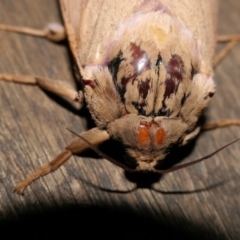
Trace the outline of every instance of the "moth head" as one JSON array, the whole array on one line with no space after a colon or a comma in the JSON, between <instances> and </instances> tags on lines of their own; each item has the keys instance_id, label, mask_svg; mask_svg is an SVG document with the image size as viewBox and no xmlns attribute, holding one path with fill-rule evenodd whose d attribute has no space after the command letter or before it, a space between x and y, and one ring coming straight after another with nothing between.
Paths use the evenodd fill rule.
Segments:
<instances>
[{"instance_id":1,"label":"moth head","mask_svg":"<svg viewBox=\"0 0 240 240\"><path fill-rule=\"evenodd\" d=\"M136 115L134 114L128 114L123 117L114 121L108 125L108 129L107 130L111 137L122 142L126 150L125 156L127 156L126 160L131 163L135 163L141 170L153 170L155 166L159 163L159 161L163 160L170 149L173 145L180 144L183 140L187 127L187 126L182 120L177 118L155 117L155 118Z\"/></svg>"}]
</instances>

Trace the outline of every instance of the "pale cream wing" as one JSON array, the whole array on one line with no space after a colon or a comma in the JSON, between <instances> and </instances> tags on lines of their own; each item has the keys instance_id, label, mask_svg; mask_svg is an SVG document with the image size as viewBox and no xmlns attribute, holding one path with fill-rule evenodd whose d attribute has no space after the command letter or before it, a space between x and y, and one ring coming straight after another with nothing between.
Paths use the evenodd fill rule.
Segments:
<instances>
[{"instance_id":1,"label":"pale cream wing","mask_svg":"<svg viewBox=\"0 0 240 240\"><path fill-rule=\"evenodd\" d=\"M71 49L75 57L79 66L84 67L85 65L100 64L106 59L102 58L105 54L110 41L114 39L115 32L119 24L134 14L135 9L139 6L141 1L133 0L132 1L124 0L119 1L117 0L60 0L64 20L67 31Z\"/></svg>"},{"instance_id":2,"label":"pale cream wing","mask_svg":"<svg viewBox=\"0 0 240 240\"><path fill-rule=\"evenodd\" d=\"M135 13L148 11L147 8L153 8L153 11L160 10L167 11L183 23L188 28L193 32L195 39L201 43L201 50L200 56L203 63L203 70L208 76L211 72L212 68L212 58L214 53L215 45L216 14L218 6L218 0L211 0L207 1L197 0L192 1L184 0L159 0L154 1L138 0L79 0L60 0L61 7L71 49L73 54L80 69L87 65L92 65L103 64L107 61L106 56L111 43L115 36L115 32L124 21L132 17ZM154 4L156 7L154 10Z\"/></svg>"},{"instance_id":3,"label":"pale cream wing","mask_svg":"<svg viewBox=\"0 0 240 240\"><path fill-rule=\"evenodd\" d=\"M81 70L82 70L81 63L78 57L78 51L79 47L77 44L79 41L78 36L82 14L84 11L88 2L88 0L60 0L60 5L64 22L70 47L73 55L77 64L80 69Z\"/></svg>"},{"instance_id":4,"label":"pale cream wing","mask_svg":"<svg viewBox=\"0 0 240 240\"><path fill-rule=\"evenodd\" d=\"M170 12L189 29L191 30L194 35L195 40L199 43L199 59L202 63L202 67L201 71L205 73L206 75L210 75L212 71L213 59L215 51L216 40L216 36L217 18L219 6L219 0L180 0L161 0L162 4L169 7Z\"/></svg>"}]
</instances>

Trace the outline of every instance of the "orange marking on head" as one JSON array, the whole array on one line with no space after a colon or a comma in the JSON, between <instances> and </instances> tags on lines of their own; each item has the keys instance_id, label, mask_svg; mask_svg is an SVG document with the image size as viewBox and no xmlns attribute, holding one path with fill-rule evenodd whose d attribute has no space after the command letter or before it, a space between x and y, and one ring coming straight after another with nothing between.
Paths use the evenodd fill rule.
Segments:
<instances>
[{"instance_id":1,"label":"orange marking on head","mask_svg":"<svg viewBox=\"0 0 240 240\"><path fill-rule=\"evenodd\" d=\"M165 136L165 132L163 128L159 128L157 131L156 138L155 136L155 140L157 144L157 145L161 145L163 142Z\"/></svg>"},{"instance_id":2,"label":"orange marking on head","mask_svg":"<svg viewBox=\"0 0 240 240\"><path fill-rule=\"evenodd\" d=\"M149 129L147 126L143 125L139 125L138 130L138 139L140 144L142 144L148 141L149 141L150 138Z\"/></svg>"}]
</instances>

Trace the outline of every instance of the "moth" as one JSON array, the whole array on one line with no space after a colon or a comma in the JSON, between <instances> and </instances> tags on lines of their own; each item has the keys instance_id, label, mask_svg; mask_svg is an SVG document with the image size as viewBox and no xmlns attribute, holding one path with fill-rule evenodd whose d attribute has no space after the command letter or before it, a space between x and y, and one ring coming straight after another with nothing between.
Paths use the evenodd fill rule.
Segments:
<instances>
[{"instance_id":1,"label":"moth","mask_svg":"<svg viewBox=\"0 0 240 240\"><path fill-rule=\"evenodd\" d=\"M227 52L235 46L240 37L236 35L216 37L216 32L218 1L186 0L134 0L130 1L104 0L59 0L64 21L65 29L55 23L42 31L11 26L0 25L0 30L6 30L46 37L51 40L58 41L67 36L72 54L80 74L84 92L79 92L63 82L32 76L11 75L4 73L0 75L0 80L29 84L37 84L42 88L74 101L80 102L84 99L97 127L84 132L66 146L65 150L58 155L48 164L38 169L14 188L20 194L32 182L40 177L57 169L63 164L74 154L79 153L88 148L92 148L99 153L95 146L111 139L121 142L126 150L123 154L126 164L120 163L100 152L99 154L112 162L128 171L149 171L161 173L176 170L203 160L213 154L192 162L164 170L158 168L174 145L182 146L198 135L201 129L220 127L240 123L240 120L226 120L201 126L198 120L202 112L208 105L215 92L215 84L213 80L213 68ZM230 42L221 54L214 58L216 44L217 40Z\"/></svg>"}]
</instances>

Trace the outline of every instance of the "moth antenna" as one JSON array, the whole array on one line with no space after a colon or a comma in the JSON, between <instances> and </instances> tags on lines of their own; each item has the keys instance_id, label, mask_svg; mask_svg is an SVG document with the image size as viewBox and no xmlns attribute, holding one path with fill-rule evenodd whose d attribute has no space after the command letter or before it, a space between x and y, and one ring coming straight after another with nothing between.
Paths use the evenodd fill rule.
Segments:
<instances>
[{"instance_id":1,"label":"moth antenna","mask_svg":"<svg viewBox=\"0 0 240 240\"><path fill-rule=\"evenodd\" d=\"M135 185L132 189L128 190L123 190L111 189L103 187L93 184L93 183L86 180L82 178L79 178L81 181L82 182L91 187L95 189L100 190L104 192L112 193L123 194L127 194L133 192L139 188L136 186Z\"/></svg>"},{"instance_id":2,"label":"moth antenna","mask_svg":"<svg viewBox=\"0 0 240 240\"><path fill-rule=\"evenodd\" d=\"M195 189L191 190L174 191L163 190L157 189L153 187L149 188L152 190L157 193L159 193L163 195L172 195L185 194L183 195L188 194L193 194L207 191L213 189L214 189L221 186L230 180L223 180L225 181L221 181L221 182L210 185L204 188Z\"/></svg>"},{"instance_id":3,"label":"moth antenna","mask_svg":"<svg viewBox=\"0 0 240 240\"><path fill-rule=\"evenodd\" d=\"M234 141L227 144L213 152L208 155L205 156L199 159L195 160L194 161L183 164L176 166L174 166L170 168L161 170L159 169L155 169L153 170L154 172L162 174L163 173L167 173L175 171L180 169L185 168L198 163L207 159L211 157L219 152L224 149L240 140L240 138L239 138L235 140Z\"/></svg>"},{"instance_id":4,"label":"moth antenna","mask_svg":"<svg viewBox=\"0 0 240 240\"><path fill-rule=\"evenodd\" d=\"M110 162L129 172L138 172L141 170L137 167L134 169L131 168L124 164L123 164L107 155L101 151L95 146L86 139L80 135L73 131L68 128L66 129L69 131L80 138L88 144L90 148L94 151L100 156L103 158L104 158Z\"/></svg>"},{"instance_id":5,"label":"moth antenna","mask_svg":"<svg viewBox=\"0 0 240 240\"><path fill-rule=\"evenodd\" d=\"M102 191L110 193L124 194L128 194L133 192L137 190L138 189L136 185L135 187L129 190L124 190L126 191L122 190L114 190L100 187L99 189Z\"/></svg>"}]
</instances>

